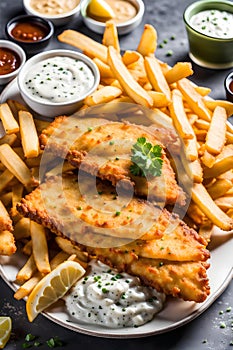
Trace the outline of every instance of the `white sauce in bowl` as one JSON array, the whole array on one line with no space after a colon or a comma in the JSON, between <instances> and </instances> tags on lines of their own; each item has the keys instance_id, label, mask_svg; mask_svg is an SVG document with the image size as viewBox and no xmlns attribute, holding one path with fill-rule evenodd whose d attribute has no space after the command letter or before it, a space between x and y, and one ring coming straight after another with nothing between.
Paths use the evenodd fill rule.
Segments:
<instances>
[{"instance_id":1,"label":"white sauce in bowl","mask_svg":"<svg viewBox=\"0 0 233 350\"><path fill-rule=\"evenodd\" d=\"M225 11L221 11L213 9L214 10L208 10L202 11L192 16L190 20L190 24L193 28L199 32L212 37L217 38L228 39L233 38L233 14L229 12Z\"/></svg>"},{"instance_id":2,"label":"white sauce in bowl","mask_svg":"<svg viewBox=\"0 0 233 350\"><path fill-rule=\"evenodd\" d=\"M25 78L25 88L28 94L37 99L43 102L58 103L70 102L87 94L94 84L94 76L92 70L87 65L87 64L80 60L64 56L57 56L55 57L49 58L38 63L28 72Z\"/></svg>"},{"instance_id":3,"label":"white sauce in bowl","mask_svg":"<svg viewBox=\"0 0 233 350\"><path fill-rule=\"evenodd\" d=\"M110 328L133 327L141 326L152 319L163 307L165 299L165 294L157 292L154 288L142 286L138 278L125 273L119 273L98 261L93 260L90 264L91 271L86 276L79 280L71 292L66 298L66 302L67 308L73 320L90 324L98 324Z\"/></svg>"}]
</instances>

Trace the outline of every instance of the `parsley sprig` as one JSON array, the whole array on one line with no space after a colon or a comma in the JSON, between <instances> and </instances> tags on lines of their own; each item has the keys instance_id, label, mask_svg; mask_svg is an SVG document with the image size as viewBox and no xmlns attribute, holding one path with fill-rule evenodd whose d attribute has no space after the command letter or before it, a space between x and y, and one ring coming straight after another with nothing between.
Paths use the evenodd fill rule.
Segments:
<instances>
[{"instance_id":1,"label":"parsley sprig","mask_svg":"<svg viewBox=\"0 0 233 350\"><path fill-rule=\"evenodd\" d=\"M141 137L137 139L137 142L133 146L131 152L132 152L131 159L133 163L130 167L130 171L133 175L138 176L146 177L147 175L151 175L155 177L161 176L162 170L162 162L163 164L162 156L162 147L159 145L153 145L147 141L145 137Z\"/></svg>"}]
</instances>

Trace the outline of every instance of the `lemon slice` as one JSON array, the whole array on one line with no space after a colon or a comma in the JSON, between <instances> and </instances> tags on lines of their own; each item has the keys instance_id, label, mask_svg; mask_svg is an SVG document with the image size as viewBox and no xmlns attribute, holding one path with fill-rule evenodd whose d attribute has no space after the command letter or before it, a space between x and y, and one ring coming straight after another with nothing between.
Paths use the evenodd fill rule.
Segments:
<instances>
[{"instance_id":1,"label":"lemon slice","mask_svg":"<svg viewBox=\"0 0 233 350\"><path fill-rule=\"evenodd\" d=\"M115 14L113 10L109 4L103 0L91 0L88 6L88 8L89 14L98 17L103 17L101 18L111 19L115 17Z\"/></svg>"},{"instance_id":2,"label":"lemon slice","mask_svg":"<svg viewBox=\"0 0 233 350\"><path fill-rule=\"evenodd\" d=\"M12 322L10 317L3 316L1 317L0 318L0 349L3 349L8 341L9 340L12 328Z\"/></svg>"},{"instance_id":3,"label":"lemon slice","mask_svg":"<svg viewBox=\"0 0 233 350\"><path fill-rule=\"evenodd\" d=\"M40 281L33 290L29 296L27 300L26 307L27 315L30 322L32 322L38 314L51 305L66 294L69 289L73 286L76 281L84 275L85 271L79 263L74 261L65 261L59 265L51 272L44 277Z\"/></svg>"}]
</instances>

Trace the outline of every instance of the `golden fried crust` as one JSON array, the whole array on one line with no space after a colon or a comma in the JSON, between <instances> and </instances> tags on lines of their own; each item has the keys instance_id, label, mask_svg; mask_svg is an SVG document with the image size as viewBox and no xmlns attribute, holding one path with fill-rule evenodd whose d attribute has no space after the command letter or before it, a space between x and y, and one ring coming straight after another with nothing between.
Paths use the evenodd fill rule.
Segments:
<instances>
[{"instance_id":1,"label":"golden fried crust","mask_svg":"<svg viewBox=\"0 0 233 350\"><path fill-rule=\"evenodd\" d=\"M148 232L144 232L143 236L129 243L127 239L134 237L137 229L134 223L135 219L150 208L146 202L133 198L128 206L124 207L119 215L112 214L105 216L105 210L100 212L96 210L97 202L91 202L85 203L85 196L81 196L76 174L65 174L62 180L62 186L63 195L57 190L60 177L55 177L48 180L30 194L25 197L17 207L20 213L52 230L56 235L60 235L68 238L83 250L121 271L126 271L139 277L145 284L171 295L192 301L203 302L209 293L209 288L206 270L209 266L206 261L210 255L205 248L205 242L193 229L189 229L184 223L165 209L161 210L154 208L157 214L154 218L154 223ZM101 189L100 202L107 210L118 200L111 200L116 193L111 185L100 181L97 185L98 192ZM118 235L121 235L123 245L116 247L112 247ZM91 187L87 177L85 191ZM146 226L143 215L140 221ZM131 220L128 226L125 220ZM77 225L76 219L81 219ZM62 201L66 197L66 204ZM99 196L95 195L96 201Z\"/></svg>"},{"instance_id":2,"label":"golden fried crust","mask_svg":"<svg viewBox=\"0 0 233 350\"><path fill-rule=\"evenodd\" d=\"M15 253L16 252L16 248L14 236L12 233L6 230L1 232L0 233L0 255L5 255L9 256Z\"/></svg>"},{"instance_id":3,"label":"golden fried crust","mask_svg":"<svg viewBox=\"0 0 233 350\"><path fill-rule=\"evenodd\" d=\"M154 177L149 179L132 175L130 171L130 167L132 163L130 159L131 149L139 137L144 137L153 144L158 144L163 147L159 140L161 134L164 141L164 132L157 128L152 129L127 123L117 122L109 122L108 120L93 118L86 118L82 119L75 117L68 119L64 117L58 117L48 128L43 131L40 137L41 147L62 157L66 157L72 165L81 169L104 180L110 180L114 186L120 182L120 185L126 188L134 186L136 195L147 198L148 194L152 200L162 201L166 204L173 204L178 203L181 205L185 205L185 194L179 186L176 181L174 172L166 155L164 149L162 153L163 164L162 167L162 176Z\"/></svg>"},{"instance_id":4,"label":"golden fried crust","mask_svg":"<svg viewBox=\"0 0 233 350\"><path fill-rule=\"evenodd\" d=\"M209 267L209 263L197 262L178 262L159 259L147 259L138 257L134 252L123 252L116 248L108 249L88 248L87 251L97 257L101 261L112 267L116 268L120 271L125 271L140 278L145 285L150 286L167 295L181 298L186 301L203 302L210 293L210 289L206 271Z\"/></svg>"}]
</instances>

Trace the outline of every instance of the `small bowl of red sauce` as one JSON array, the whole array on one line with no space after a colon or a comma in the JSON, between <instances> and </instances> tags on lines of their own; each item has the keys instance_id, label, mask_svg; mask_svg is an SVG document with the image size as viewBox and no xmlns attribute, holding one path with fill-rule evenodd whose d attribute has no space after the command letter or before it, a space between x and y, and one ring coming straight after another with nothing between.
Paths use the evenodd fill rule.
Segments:
<instances>
[{"instance_id":1,"label":"small bowl of red sauce","mask_svg":"<svg viewBox=\"0 0 233 350\"><path fill-rule=\"evenodd\" d=\"M225 87L226 95L227 100L230 100L228 101L233 102L233 71L231 71L227 76L224 83Z\"/></svg>"},{"instance_id":2,"label":"small bowl of red sauce","mask_svg":"<svg viewBox=\"0 0 233 350\"><path fill-rule=\"evenodd\" d=\"M35 54L42 51L49 43L54 33L54 27L52 23L48 20L36 16L30 15L22 15L11 19L6 26L6 33L9 39L13 41L19 45L24 49L27 54Z\"/></svg>"},{"instance_id":3,"label":"small bowl of red sauce","mask_svg":"<svg viewBox=\"0 0 233 350\"><path fill-rule=\"evenodd\" d=\"M10 41L6 40L0 40L0 85L4 85L6 84L16 77L25 61L26 61L26 56L24 51L21 47L14 43Z\"/></svg>"}]
</instances>

